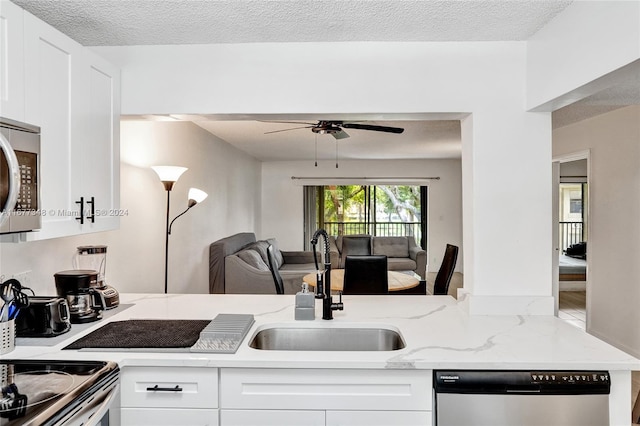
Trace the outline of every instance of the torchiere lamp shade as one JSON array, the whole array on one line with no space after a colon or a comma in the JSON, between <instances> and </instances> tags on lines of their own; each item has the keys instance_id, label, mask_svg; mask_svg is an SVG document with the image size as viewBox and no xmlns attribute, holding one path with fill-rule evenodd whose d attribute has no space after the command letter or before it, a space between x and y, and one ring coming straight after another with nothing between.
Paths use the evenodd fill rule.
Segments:
<instances>
[{"instance_id":1,"label":"torchiere lamp shade","mask_svg":"<svg viewBox=\"0 0 640 426\"><path fill-rule=\"evenodd\" d=\"M172 189L173 185L179 178L188 168L179 166L153 166L152 168L157 174L160 179L164 185L166 190L169 191Z\"/></svg>"}]
</instances>

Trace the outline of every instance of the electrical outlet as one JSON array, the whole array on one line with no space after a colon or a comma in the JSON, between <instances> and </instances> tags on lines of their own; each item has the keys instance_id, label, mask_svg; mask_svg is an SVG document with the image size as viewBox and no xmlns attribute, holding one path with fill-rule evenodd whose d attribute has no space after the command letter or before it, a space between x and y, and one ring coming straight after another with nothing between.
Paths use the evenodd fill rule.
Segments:
<instances>
[{"instance_id":1,"label":"electrical outlet","mask_svg":"<svg viewBox=\"0 0 640 426\"><path fill-rule=\"evenodd\" d=\"M31 272L29 269L28 271L24 271L13 275L12 278L18 280L23 287L31 287Z\"/></svg>"}]
</instances>

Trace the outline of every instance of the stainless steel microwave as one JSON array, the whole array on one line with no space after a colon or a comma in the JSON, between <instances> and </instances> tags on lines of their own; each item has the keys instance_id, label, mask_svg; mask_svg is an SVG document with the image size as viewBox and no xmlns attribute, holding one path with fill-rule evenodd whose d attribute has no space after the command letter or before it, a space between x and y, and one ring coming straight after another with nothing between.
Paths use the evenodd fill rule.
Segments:
<instances>
[{"instance_id":1,"label":"stainless steel microwave","mask_svg":"<svg viewBox=\"0 0 640 426\"><path fill-rule=\"evenodd\" d=\"M37 230L41 228L40 181L40 127L0 117L0 234L22 232Z\"/></svg>"}]
</instances>

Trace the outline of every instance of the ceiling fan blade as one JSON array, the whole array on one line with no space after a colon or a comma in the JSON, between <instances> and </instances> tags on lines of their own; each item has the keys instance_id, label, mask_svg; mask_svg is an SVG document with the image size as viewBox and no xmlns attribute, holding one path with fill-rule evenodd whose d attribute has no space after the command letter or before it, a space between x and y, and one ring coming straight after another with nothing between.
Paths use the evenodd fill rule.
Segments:
<instances>
[{"instance_id":1,"label":"ceiling fan blade","mask_svg":"<svg viewBox=\"0 0 640 426\"><path fill-rule=\"evenodd\" d=\"M339 130L341 131L331 133L334 138L340 140L338 139L343 139L351 137L343 130Z\"/></svg>"},{"instance_id":2,"label":"ceiling fan blade","mask_svg":"<svg viewBox=\"0 0 640 426\"><path fill-rule=\"evenodd\" d=\"M314 126L304 126L302 127L290 128L266 132L263 134L269 134L283 132L293 130L310 128ZM299 122L298 124L300 124Z\"/></svg>"},{"instance_id":3,"label":"ceiling fan blade","mask_svg":"<svg viewBox=\"0 0 640 426\"><path fill-rule=\"evenodd\" d=\"M350 123L345 123L340 126L346 128L376 131L400 134L405 130L402 128L392 127L373 125L364 124Z\"/></svg>"}]
</instances>

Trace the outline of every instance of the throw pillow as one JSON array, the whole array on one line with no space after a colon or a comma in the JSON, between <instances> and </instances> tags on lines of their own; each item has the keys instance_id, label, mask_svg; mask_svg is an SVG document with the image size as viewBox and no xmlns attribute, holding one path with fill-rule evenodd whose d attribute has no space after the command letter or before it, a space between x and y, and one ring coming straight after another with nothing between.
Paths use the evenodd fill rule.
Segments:
<instances>
[{"instance_id":1,"label":"throw pillow","mask_svg":"<svg viewBox=\"0 0 640 426\"><path fill-rule=\"evenodd\" d=\"M371 255L371 238L368 236L344 236L342 243L342 257L344 258L348 255Z\"/></svg>"},{"instance_id":2,"label":"throw pillow","mask_svg":"<svg viewBox=\"0 0 640 426\"><path fill-rule=\"evenodd\" d=\"M260 256L264 262L268 265L268 260L267 249L269 245L268 241L260 240L247 246L246 249L248 249L255 250Z\"/></svg>"},{"instance_id":3,"label":"throw pillow","mask_svg":"<svg viewBox=\"0 0 640 426\"><path fill-rule=\"evenodd\" d=\"M259 270L266 271L270 270L266 263L262 259L259 253L254 250L250 249L246 249L237 253L238 257L251 266Z\"/></svg>"},{"instance_id":4,"label":"throw pillow","mask_svg":"<svg viewBox=\"0 0 640 426\"><path fill-rule=\"evenodd\" d=\"M373 254L378 255L386 255L387 257L398 258L409 258L409 251L408 238L404 237L373 237Z\"/></svg>"}]
</instances>

